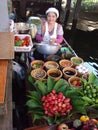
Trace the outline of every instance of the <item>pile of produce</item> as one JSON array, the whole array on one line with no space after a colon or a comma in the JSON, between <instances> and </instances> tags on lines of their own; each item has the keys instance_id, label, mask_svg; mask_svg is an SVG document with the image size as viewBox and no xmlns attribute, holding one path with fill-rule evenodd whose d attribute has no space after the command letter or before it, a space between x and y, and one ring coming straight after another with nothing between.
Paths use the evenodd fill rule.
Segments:
<instances>
[{"instance_id":1,"label":"pile of produce","mask_svg":"<svg viewBox=\"0 0 98 130\"><path fill-rule=\"evenodd\" d=\"M46 120L48 124L59 124L65 121L72 121L75 113L77 114L86 115L88 114L88 108L92 108L96 110L98 109L98 101L97 103L98 97L98 80L94 74L92 73L91 73L88 78L88 80L81 78L81 82L83 83L83 87L77 88L77 89L71 86L70 85L66 80L62 79L56 81L49 77L47 77L49 78L45 81L36 80L36 82L33 81L33 86L34 86L36 90L33 90L29 91L28 96L28 100L26 104L30 110L31 113L33 113L33 121L35 121L38 119L44 119ZM32 78L30 79L29 77L29 80L32 84ZM91 96L88 95L90 94Z\"/></svg>"},{"instance_id":2,"label":"pile of produce","mask_svg":"<svg viewBox=\"0 0 98 130\"><path fill-rule=\"evenodd\" d=\"M23 37L25 38L20 38L19 36L15 36L14 41L15 46L29 46L30 44L30 37L28 36Z\"/></svg>"},{"instance_id":3,"label":"pile of produce","mask_svg":"<svg viewBox=\"0 0 98 130\"><path fill-rule=\"evenodd\" d=\"M73 120L75 121L64 123L62 123L58 125L57 130L98 130L98 120L93 118L94 119L92 119L85 115L83 115L78 119Z\"/></svg>"}]
</instances>

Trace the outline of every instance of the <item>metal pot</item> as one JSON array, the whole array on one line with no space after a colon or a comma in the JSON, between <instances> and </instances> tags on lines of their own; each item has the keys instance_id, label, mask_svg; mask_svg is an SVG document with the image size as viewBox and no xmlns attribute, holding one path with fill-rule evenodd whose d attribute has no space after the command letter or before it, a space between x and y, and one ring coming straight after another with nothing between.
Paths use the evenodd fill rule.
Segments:
<instances>
[{"instance_id":1,"label":"metal pot","mask_svg":"<svg viewBox=\"0 0 98 130\"><path fill-rule=\"evenodd\" d=\"M15 27L16 31L20 34L26 34L30 31L30 27L29 23L19 22L17 23L15 23Z\"/></svg>"},{"instance_id":2,"label":"metal pot","mask_svg":"<svg viewBox=\"0 0 98 130\"><path fill-rule=\"evenodd\" d=\"M53 44L48 44L43 42L41 43L36 44L36 48L39 53L49 55L54 54L58 53L57 52L60 48L60 46Z\"/></svg>"}]
</instances>

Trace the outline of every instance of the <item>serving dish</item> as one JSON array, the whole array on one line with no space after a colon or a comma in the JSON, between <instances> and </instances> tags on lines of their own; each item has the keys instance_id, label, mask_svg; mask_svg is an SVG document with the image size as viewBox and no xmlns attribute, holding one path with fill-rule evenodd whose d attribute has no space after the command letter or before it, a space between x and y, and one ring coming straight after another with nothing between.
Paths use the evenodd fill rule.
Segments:
<instances>
[{"instance_id":1,"label":"serving dish","mask_svg":"<svg viewBox=\"0 0 98 130\"><path fill-rule=\"evenodd\" d=\"M35 69L31 71L31 75L34 79L39 80L44 80L46 76L46 71L45 70L41 68L36 68L38 69Z\"/></svg>"},{"instance_id":2,"label":"serving dish","mask_svg":"<svg viewBox=\"0 0 98 130\"><path fill-rule=\"evenodd\" d=\"M30 35L28 34L15 34L14 37L14 51L17 52L27 52L31 51L31 50L33 46L32 40ZM26 38L27 38L27 39L26 40Z\"/></svg>"},{"instance_id":3,"label":"serving dish","mask_svg":"<svg viewBox=\"0 0 98 130\"><path fill-rule=\"evenodd\" d=\"M56 81L60 79L62 76L62 71L56 68L51 68L53 69L50 69L47 71L47 75L52 78Z\"/></svg>"},{"instance_id":4,"label":"serving dish","mask_svg":"<svg viewBox=\"0 0 98 130\"><path fill-rule=\"evenodd\" d=\"M42 68L44 64L44 61L40 60L34 60L31 62L31 66L33 69Z\"/></svg>"},{"instance_id":5,"label":"serving dish","mask_svg":"<svg viewBox=\"0 0 98 130\"><path fill-rule=\"evenodd\" d=\"M60 48L60 46L54 44L50 44L43 42L39 43L37 43L36 46L37 51L42 54L51 55L52 54L56 54L57 52Z\"/></svg>"},{"instance_id":6,"label":"serving dish","mask_svg":"<svg viewBox=\"0 0 98 130\"><path fill-rule=\"evenodd\" d=\"M59 62L61 69L62 69L66 67L72 67L73 64L70 60L64 59L60 60Z\"/></svg>"},{"instance_id":7,"label":"serving dish","mask_svg":"<svg viewBox=\"0 0 98 130\"><path fill-rule=\"evenodd\" d=\"M74 67L78 66L79 65L84 62L82 58L80 57L75 56L71 57L71 62L72 62Z\"/></svg>"},{"instance_id":8,"label":"serving dish","mask_svg":"<svg viewBox=\"0 0 98 130\"><path fill-rule=\"evenodd\" d=\"M82 85L81 78L80 78L76 76L72 76L74 77L70 77L68 80L69 84L73 87L76 88L80 88Z\"/></svg>"},{"instance_id":9,"label":"serving dish","mask_svg":"<svg viewBox=\"0 0 98 130\"><path fill-rule=\"evenodd\" d=\"M49 69L58 68L59 68L59 64L57 62L53 61L49 61L45 62L45 65L44 65L47 70Z\"/></svg>"},{"instance_id":10,"label":"serving dish","mask_svg":"<svg viewBox=\"0 0 98 130\"><path fill-rule=\"evenodd\" d=\"M75 76L77 75L77 70L71 67L65 67L67 68L63 68L62 72L63 70L63 76L67 81L70 77Z\"/></svg>"}]
</instances>

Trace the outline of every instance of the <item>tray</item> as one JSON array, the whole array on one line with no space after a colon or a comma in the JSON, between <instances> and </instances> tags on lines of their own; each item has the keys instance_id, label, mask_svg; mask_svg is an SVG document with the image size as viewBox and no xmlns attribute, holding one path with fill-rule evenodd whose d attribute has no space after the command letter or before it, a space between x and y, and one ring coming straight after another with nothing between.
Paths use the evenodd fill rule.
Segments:
<instances>
[{"instance_id":1,"label":"tray","mask_svg":"<svg viewBox=\"0 0 98 130\"><path fill-rule=\"evenodd\" d=\"M27 35L30 39L30 41L29 46L14 46L14 51L17 52L30 52L33 46L32 40L30 35L28 34L15 34L14 37L17 36L21 39L24 39Z\"/></svg>"}]
</instances>

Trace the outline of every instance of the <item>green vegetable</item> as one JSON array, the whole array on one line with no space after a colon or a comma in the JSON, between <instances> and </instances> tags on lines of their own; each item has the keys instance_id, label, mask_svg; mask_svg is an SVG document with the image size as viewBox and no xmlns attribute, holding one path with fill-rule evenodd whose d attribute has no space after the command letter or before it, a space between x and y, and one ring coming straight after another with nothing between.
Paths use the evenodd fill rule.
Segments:
<instances>
[{"instance_id":1,"label":"green vegetable","mask_svg":"<svg viewBox=\"0 0 98 130\"><path fill-rule=\"evenodd\" d=\"M30 74L28 77L28 81L32 84L34 83L34 79Z\"/></svg>"},{"instance_id":2,"label":"green vegetable","mask_svg":"<svg viewBox=\"0 0 98 130\"><path fill-rule=\"evenodd\" d=\"M79 64L82 62L78 59L73 59L72 62Z\"/></svg>"},{"instance_id":3,"label":"green vegetable","mask_svg":"<svg viewBox=\"0 0 98 130\"><path fill-rule=\"evenodd\" d=\"M29 20L29 24L30 22L32 25L32 23L36 25L37 26L39 26L41 23L41 21L37 19L33 19Z\"/></svg>"},{"instance_id":4,"label":"green vegetable","mask_svg":"<svg viewBox=\"0 0 98 130\"><path fill-rule=\"evenodd\" d=\"M15 46L21 46L22 44L22 40L15 42Z\"/></svg>"},{"instance_id":5,"label":"green vegetable","mask_svg":"<svg viewBox=\"0 0 98 130\"><path fill-rule=\"evenodd\" d=\"M33 65L33 67L34 69L39 68L43 65L41 63L37 63Z\"/></svg>"}]
</instances>

